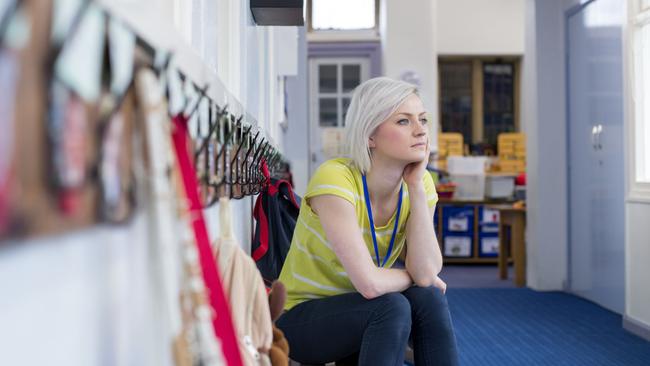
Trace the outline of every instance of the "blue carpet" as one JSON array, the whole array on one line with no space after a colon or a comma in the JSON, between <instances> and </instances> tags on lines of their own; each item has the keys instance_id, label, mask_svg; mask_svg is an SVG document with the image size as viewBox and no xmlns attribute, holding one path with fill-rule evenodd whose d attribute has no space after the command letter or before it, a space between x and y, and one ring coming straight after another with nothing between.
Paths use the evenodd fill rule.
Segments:
<instances>
[{"instance_id":1,"label":"blue carpet","mask_svg":"<svg viewBox=\"0 0 650 366\"><path fill-rule=\"evenodd\" d=\"M536 292L529 289L449 289L447 295L459 349L461 365L499 366L514 365L603 365L650 366L650 343L624 330L621 316L583 299L561 292Z\"/></svg>"}]
</instances>

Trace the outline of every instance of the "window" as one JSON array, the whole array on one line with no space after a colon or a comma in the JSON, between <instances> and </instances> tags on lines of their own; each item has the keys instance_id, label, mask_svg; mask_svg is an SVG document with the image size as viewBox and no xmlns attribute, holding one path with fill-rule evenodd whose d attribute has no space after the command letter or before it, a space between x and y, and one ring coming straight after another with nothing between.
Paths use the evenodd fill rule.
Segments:
<instances>
[{"instance_id":1,"label":"window","mask_svg":"<svg viewBox=\"0 0 650 366\"><path fill-rule=\"evenodd\" d=\"M636 8L631 36L633 41L632 46L633 77L634 109L634 120L632 124L632 133L631 138L633 146L631 171L633 175L631 182L631 196L641 197L645 200L650 200L650 0L639 0Z\"/></svg>"},{"instance_id":2,"label":"window","mask_svg":"<svg viewBox=\"0 0 650 366\"><path fill-rule=\"evenodd\" d=\"M344 152L343 138L344 122L354 89L361 83L370 78L370 57L345 57L323 56L321 57L309 57L309 98L310 102L309 141L310 160L309 164L310 176L325 160L341 156Z\"/></svg>"},{"instance_id":3,"label":"window","mask_svg":"<svg viewBox=\"0 0 650 366\"><path fill-rule=\"evenodd\" d=\"M491 145L496 145L499 134L505 132L515 132L514 113L514 65L511 63L483 63L483 91L484 97L483 108L484 114L483 127L483 141Z\"/></svg>"},{"instance_id":4,"label":"window","mask_svg":"<svg viewBox=\"0 0 650 366\"><path fill-rule=\"evenodd\" d=\"M443 132L457 132L462 134L465 141L472 141L472 62L444 62L439 65L440 72L441 126Z\"/></svg>"},{"instance_id":5,"label":"window","mask_svg":"<svg viewBox=\"0 0 650 366\"><path fill-rule=\"evenodd\" d=\"M310 0L308 3L308 22L310 31L347 31L370 30L376 30L378 21L378 0Z\"/></svg>"},{"instance_id":6,"label":"window","mask_svg":"<svg viewBox=\"0 0 650 366\"><path fill-rule=\"evenodd\" d=\"M515 58L486 58L444 57L439 60L440 104L440 118L442 132L457 132L463 135L464 143L468 145L471 153L483 154L496 153L496 147L499 134L506 132L518 132L518 88L517 84L519 68L519 60Z\"/></svg>"},{"instance_id":7,"label":"window","mask_svg":"<svg viewBox=\"0 0 650 366\"><path fill-rule=\"evenodd\" d=\"M315 83L315 89L312 88L313 96L317 110L317 119L319 127L344 127L344 122L347 110L350 103L352 92L360 83L368 78L368 68L369 64L367 59L344 59L322 58L313 60L312 69L314 72L312 73Z\"/></svg>"}]
</instances>

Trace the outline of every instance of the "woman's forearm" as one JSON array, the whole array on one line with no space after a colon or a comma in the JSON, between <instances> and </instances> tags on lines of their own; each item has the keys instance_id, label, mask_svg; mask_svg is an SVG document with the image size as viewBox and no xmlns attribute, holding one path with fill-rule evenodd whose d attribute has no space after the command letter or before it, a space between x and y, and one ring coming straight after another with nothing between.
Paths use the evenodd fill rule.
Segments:
<instances>
[{"instance_id":1,"label":"woman's forearm","mask_svg":"<svg viewBox=\"0 0 650 366\"><path fill-rule=\"evenodd\" d=\"M368 290L361 293L366 298L370 299L392 292L401 292L407 289L413 285L413 281L409 273L403 269L381 268L375 268L375 272L372 276L372 287Z\"/></svg>"},{"instance_id":2,"label":"woman's forearm","mask_svg":"<svg viewBox=\"0 0 650 366\"><path fill-rule=\"evenodd\" d=\"M411 207L410 214L407 225L407 245L406 268L415 283L419 286L425 287L433 285L437 275L440 271L442 267L442 257L435 234L432 217L428 207L426 193L423 186L419 186L413 187L409 186L409 196Z\"/></svg>"}]
</instances>

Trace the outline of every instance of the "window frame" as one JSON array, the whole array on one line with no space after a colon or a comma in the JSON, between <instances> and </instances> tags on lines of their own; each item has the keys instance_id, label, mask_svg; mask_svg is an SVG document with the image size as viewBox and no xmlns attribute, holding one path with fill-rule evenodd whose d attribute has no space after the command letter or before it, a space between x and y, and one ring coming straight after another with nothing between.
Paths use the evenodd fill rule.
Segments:
<instances>
[{"instance_id":1,"label":"window frame","mask_svg":"<svg viewBox=\"0 0 650 366\"><path fill-rule=\"evenodd\" d=\"M650 86L642 85L641 77L636 77L644 71L636 68L643 61L639 45L641 29L645 27L650 27L650 8L641 9L641 0L629 0L628 4L631 8L627 29L625 33L627 51L625 56L627 60L624 65L628 68L626 91L632 96L628 100L627 110L628 112L627 151L629 164L627 168L628 187L627 198L628 202L650 203L650 172L644 172L649 179L641 182L637 174L641 165L647 164L646 159L650 159L650 147L646 143L639 147L639 143L643 143L643 137L637 138L638 133L643 133L650 128L650 118L645 117L650 114L650 107L643 105L644 93L650 93ZM645 71L650 73L650 66Z\"/></svg>"},{"instance_id":2,"label":"window frame","mask_svg":"<svg viewBox=\"0 0 650 366\"><path fill-rule=\"evenodd\" d=\"M312 25L312 0L306 0L307 35L309 41L326 41L339 40L343 41L360 40L379 40L380 2L379 0L375 0L375 27L370 29L348 30L322 30L314 29Z\"/></svg>"}]
</instances>

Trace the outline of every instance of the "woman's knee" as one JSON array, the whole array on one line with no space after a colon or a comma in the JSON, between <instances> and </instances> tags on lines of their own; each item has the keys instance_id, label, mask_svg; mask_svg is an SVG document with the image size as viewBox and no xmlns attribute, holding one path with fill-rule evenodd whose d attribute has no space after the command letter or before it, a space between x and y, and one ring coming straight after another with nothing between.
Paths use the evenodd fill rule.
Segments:
<instances>
[{"instance_id":1,"label":"woman's knee","mask_svg":"<svg viewBox=\"0 0 650 366\"><path fill-rule=\"evenodd\" d=\"M404 292L404 296L407 298L415 314L419 313L434 314L447 317L449 312L449 308L447 298L439 289L432 287L421 287L413 286Z\"/></svg>"},{"instance_id":2,"label":"woman's knee","mask_svg":"<svg viewBox=\"0 0 650 366\"><path fill-rule=\"evenodd\" d=\"M395 323L410 327L411 321L411 307L410 303L406 297L400 293L387 293L370 301L377 303L374 309L374 320L381 320Z\"/></svg>"}]
</instances>

